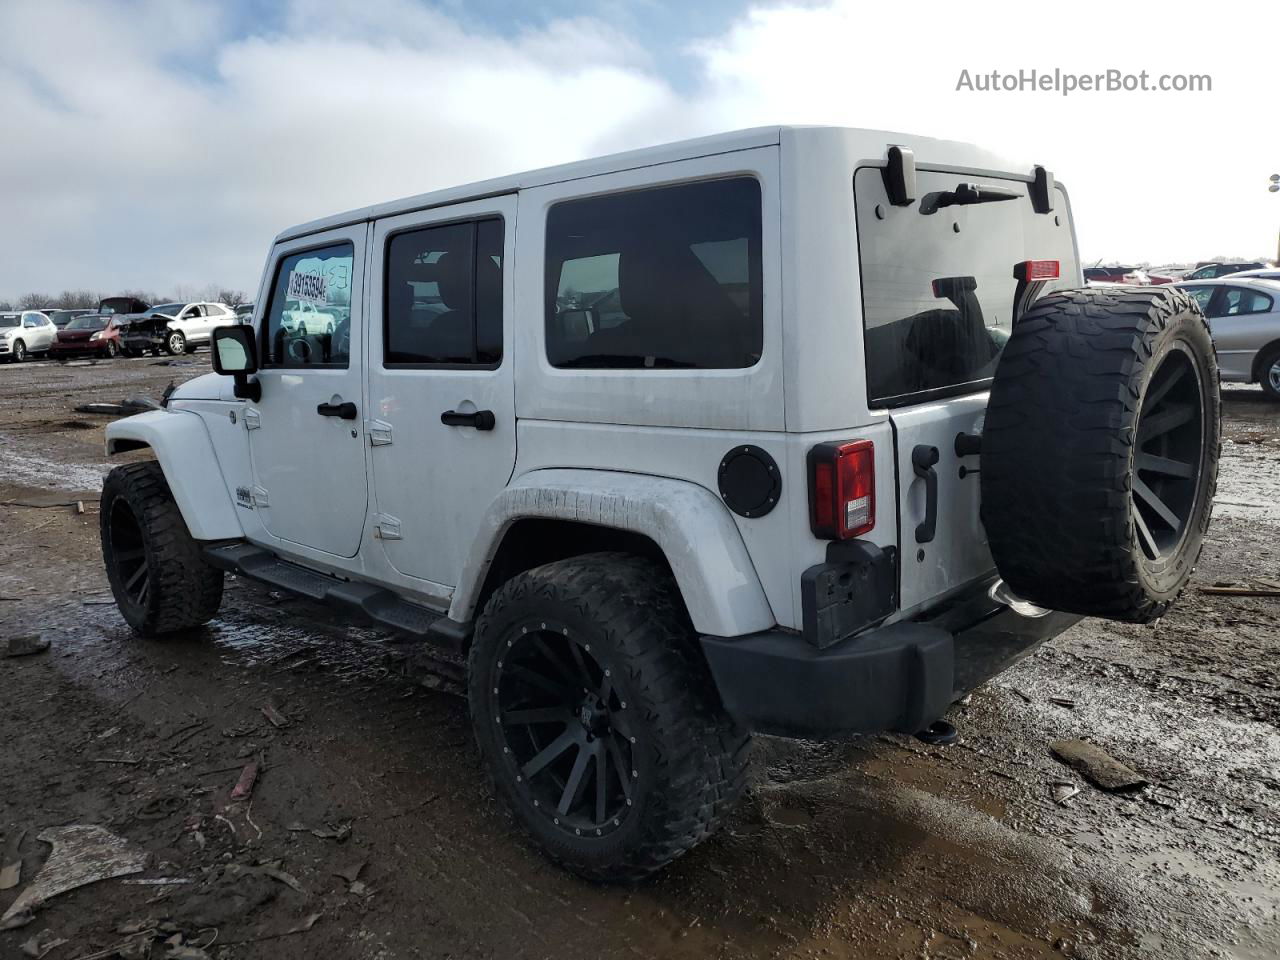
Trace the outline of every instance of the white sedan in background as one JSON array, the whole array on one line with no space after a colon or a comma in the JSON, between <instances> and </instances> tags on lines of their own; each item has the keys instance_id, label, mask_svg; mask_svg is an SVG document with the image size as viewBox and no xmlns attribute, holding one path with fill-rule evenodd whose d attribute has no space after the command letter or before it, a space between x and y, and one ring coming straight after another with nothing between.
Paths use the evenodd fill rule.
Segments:
<instances>
[{"instance_id":1,"label":"white sedan in background","mask_svg":"<svg viewBox=\"0 0 1280 960\"><path fill-rule=\"evenodd\" d=\"M1221 279L1183 282L1176 284L1196 298L1209 322L1223 382L1258 383L1270 398L1280 401L1280 280L1238 276L1228 276Z\"/></svg>"}]
</instances>

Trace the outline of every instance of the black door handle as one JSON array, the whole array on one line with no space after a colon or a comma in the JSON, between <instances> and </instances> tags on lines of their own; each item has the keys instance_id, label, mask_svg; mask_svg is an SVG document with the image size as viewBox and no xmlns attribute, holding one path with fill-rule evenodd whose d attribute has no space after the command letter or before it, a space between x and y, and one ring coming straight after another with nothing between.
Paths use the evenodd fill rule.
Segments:
<instances>
[{"instance_id":1,"label":"black door handle","mask_svg":"<svg viewBox=\"0 0 1280 960\"><path fill-rule=\"evenodd\" d=\"M339 404L321 403L316 408L318 415L330 417L338 417L345 420L355 420L358 413L356 405L352 402L344 402Z\"/></svg>"},{"instance_id":2,"label":"black door handle","mask_svg":"<svg viewBox=\"0 0 1280 960\"><path fill-rule=\"evenodd\" d=\"M453 410L442 412L440 419L443 424L453 426L471 426L478 430L487 431L493 430L496 424L495 414L489 410L479 410L472 413L460 413Z\"/></svg>"},{"instance_id":3,"label":"black door handle","mask_svg":"<svg viewBox=\"0 0 1280 960\"><path fill-rule=\"evenodd\" d=\"M915 476L924 480L926 487L926 507L924 520L916 526L915 537L919 544L933 541L936 532L938 491L938 475L934 468L940 457L938 448L930 445L916 445L912 452L912 463Z\"/></svg>"}]
</instances>

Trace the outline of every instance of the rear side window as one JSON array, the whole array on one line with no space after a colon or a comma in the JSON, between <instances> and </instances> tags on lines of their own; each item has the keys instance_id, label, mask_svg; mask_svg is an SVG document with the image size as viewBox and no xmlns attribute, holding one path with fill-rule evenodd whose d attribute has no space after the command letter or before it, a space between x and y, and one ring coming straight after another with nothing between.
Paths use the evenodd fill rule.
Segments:
<instances>
[{"instance_id":1,"label":"rear side window","mask_svg":"<svg viewBox=\"0 0 1280 960\"><path fill-rule=\"evenodd\" d=\"M502 296L503 220L496 218L428 227L394 235L388 244L384 299L384 362L386 366L460 365L498 366L502 355Z\"/></svg>"},{"instance_id":2,"label":"rear side window","mask_svg":"<svg viewBox=\"0 0 1280 960\"><path fill-rule=\"evenodd\" d=\"M1230 316L1245 314L1270 312L1272 305L1272 299L1266 295L1249 289L1234 287L1228 287L1224 293L1224 298L1221 310L1222 315Z\"/></svg>"},{"instance_id":3,"label":"rear side window","mask_svg":"<svg viewBox=\"0 0 1280 960\"><path fill-rule=\"evenodd\" d=\"M548 360L562 368L746 368L759 361L764 337L761 253L761 189L755 178L738 177L561 202L548 212L545 311Z\"/></svg>"},{"instance_id":4,"label":"rear side window","mask_svg":"<svg viewBox=\"0 0 1280 960\"><path fill-rule=\"evenodd\" d=\"M349 318L354 249L352 243L345 242L286 256L278 265L263 329L264 345L263 354L268 365L287 367L329 366L344 367L348 366L350 337ZM330 311L323 322L316 322L317 311ZM342 316L341 322L331 321L332 316Z\"/></svg>"}]
</instances>

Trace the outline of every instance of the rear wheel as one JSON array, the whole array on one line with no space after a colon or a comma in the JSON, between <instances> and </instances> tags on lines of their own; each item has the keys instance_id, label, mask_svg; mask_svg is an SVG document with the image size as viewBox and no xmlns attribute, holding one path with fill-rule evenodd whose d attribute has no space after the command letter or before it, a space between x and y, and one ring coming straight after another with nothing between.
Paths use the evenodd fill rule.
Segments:
<instances>
[{"instance_id":1,"label":"rear wheel","mask_svg":"<svg viewBox=\"0 0 1280 960\"><path fill-rule=\"evenodd\" d=\"M982 516L997 569L1013 590L1026 599L1053 609L1132 622L1147 622L1162 615L1186 583L1199 556L1215 490L1221 430L1217 366L1208 327L1200 310L1186 293L1166 287L1096 288L1053 294L1036 303L1016 325L997 369L983 431L981 457Z\"/></svg>"},{"instance_id":2,"label":"rear wheel","mask_svg":"<svg viewBox=\"0 0 1280 960\"><path fill-rule=\"evenodd\" d=\"M158 462L144 462L114 468L104 482L100 513L100 533L103 557L112 591L124 620L140 635L154 637L187 630L209 621L219 609L223 590L223 573L206 562L197 543L190 535Z\"/></svg>"},{"instance_id":3,"label":"rear wheel","mask_svg":"<svg viewBox=\"0 0 1280 960\"><path fill-rule=\"evenodd\" d=\"M1280 347L1275 347L1263 356L1259 364L1260 384L1264 393L1273 400L1280 400Z\"/></svg>"},{"instance_id":4,"label":"rear wheel","mask_svg":"<svg viewBox=\"0 0 1280 960\"><path fill-rule=\"evenodd\" d=\"M493 595L478 623L469 661L469 694L475 734L498 790L526 831L550 858L586 878L603 881L636 880L662 867L713 833L741 794L750 738L725 715L670 576L649 560L621 554L593 554L535 568L512 579Z\"/></svg>"},{"instance_id":5,"label":"rear wheel","mask_svg":"<svg viewBox=\"0 0 1280 960\"><path fill-rule=\"evenodd\" d=\"M167 334L166 341L166 348L169 354L175 356L183 354L186 349L186 339L184 335L181 331L171 331Z\"/></svg>"}]
</instances>

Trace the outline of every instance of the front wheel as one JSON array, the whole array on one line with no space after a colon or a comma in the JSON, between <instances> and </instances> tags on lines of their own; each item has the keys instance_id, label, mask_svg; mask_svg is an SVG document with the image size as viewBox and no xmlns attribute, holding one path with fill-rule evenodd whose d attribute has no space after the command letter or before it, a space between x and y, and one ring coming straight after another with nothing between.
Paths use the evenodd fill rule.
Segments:
<instances>
[{"instance_id":1,"label":"front wheel","mask_svg":"<svg viewBox=\"0 0 1280 960\"><path fill-rule=\"evenodd\" d=\"M670 574L649 560L602 552L540 566L511 579L492 596L478 622L469 661L469 696L475 734L497 789L527 832L549 858L586 878L599 881L632 881L654 872L712 834L735 804L744 786L750 737L725 714Z\"/></svg>"},{"instance_id":2,"label":"front wheel","mask_svg":"<svg viewBox=\"0 0 1280 960\"><path fill-rule=\"evenodd\" d=\"M119 354L119 348L115 341L109 341L107 343L106 352L108 359L113 359Z\"/></svg>"},{"instance_id":3,"label":"front wheel","mask_svg":"<svg viewBox=\"0 0 1280 960\"><path fill-rule=\"evenodd\" d=\"M166 341L166 348L169 354L175 356L181 355L185 352L186 346L186 339L183 333L179 331L171 331L168 335Z\"/></svg>"},{"instance_id":4,"label":"front wheel","mask_svg":"<svg viewBox=\"0 0 1280 960\"><path fill-rule=\"evenodd\" d=\"M18 363L24 362L28 357L28 352L25 343L21 340L16 340L13 344L11 350L11 357L13 362Z\"/></svg>"},{"instance_id":5,"label":"front wheel","mask_svg":"<svg viewBox=\"0 0 1280 960\"><path fill-rule=\"evenodd\" d=\"M136 633L150 638L191 629L210 620L219 608L223 590L223 573L206 562L197 543L190 535L158 462L142 462L114 468L104 482L100 512L101 547L110 585L121 614Z\"/></svg>"}]
</instances>

